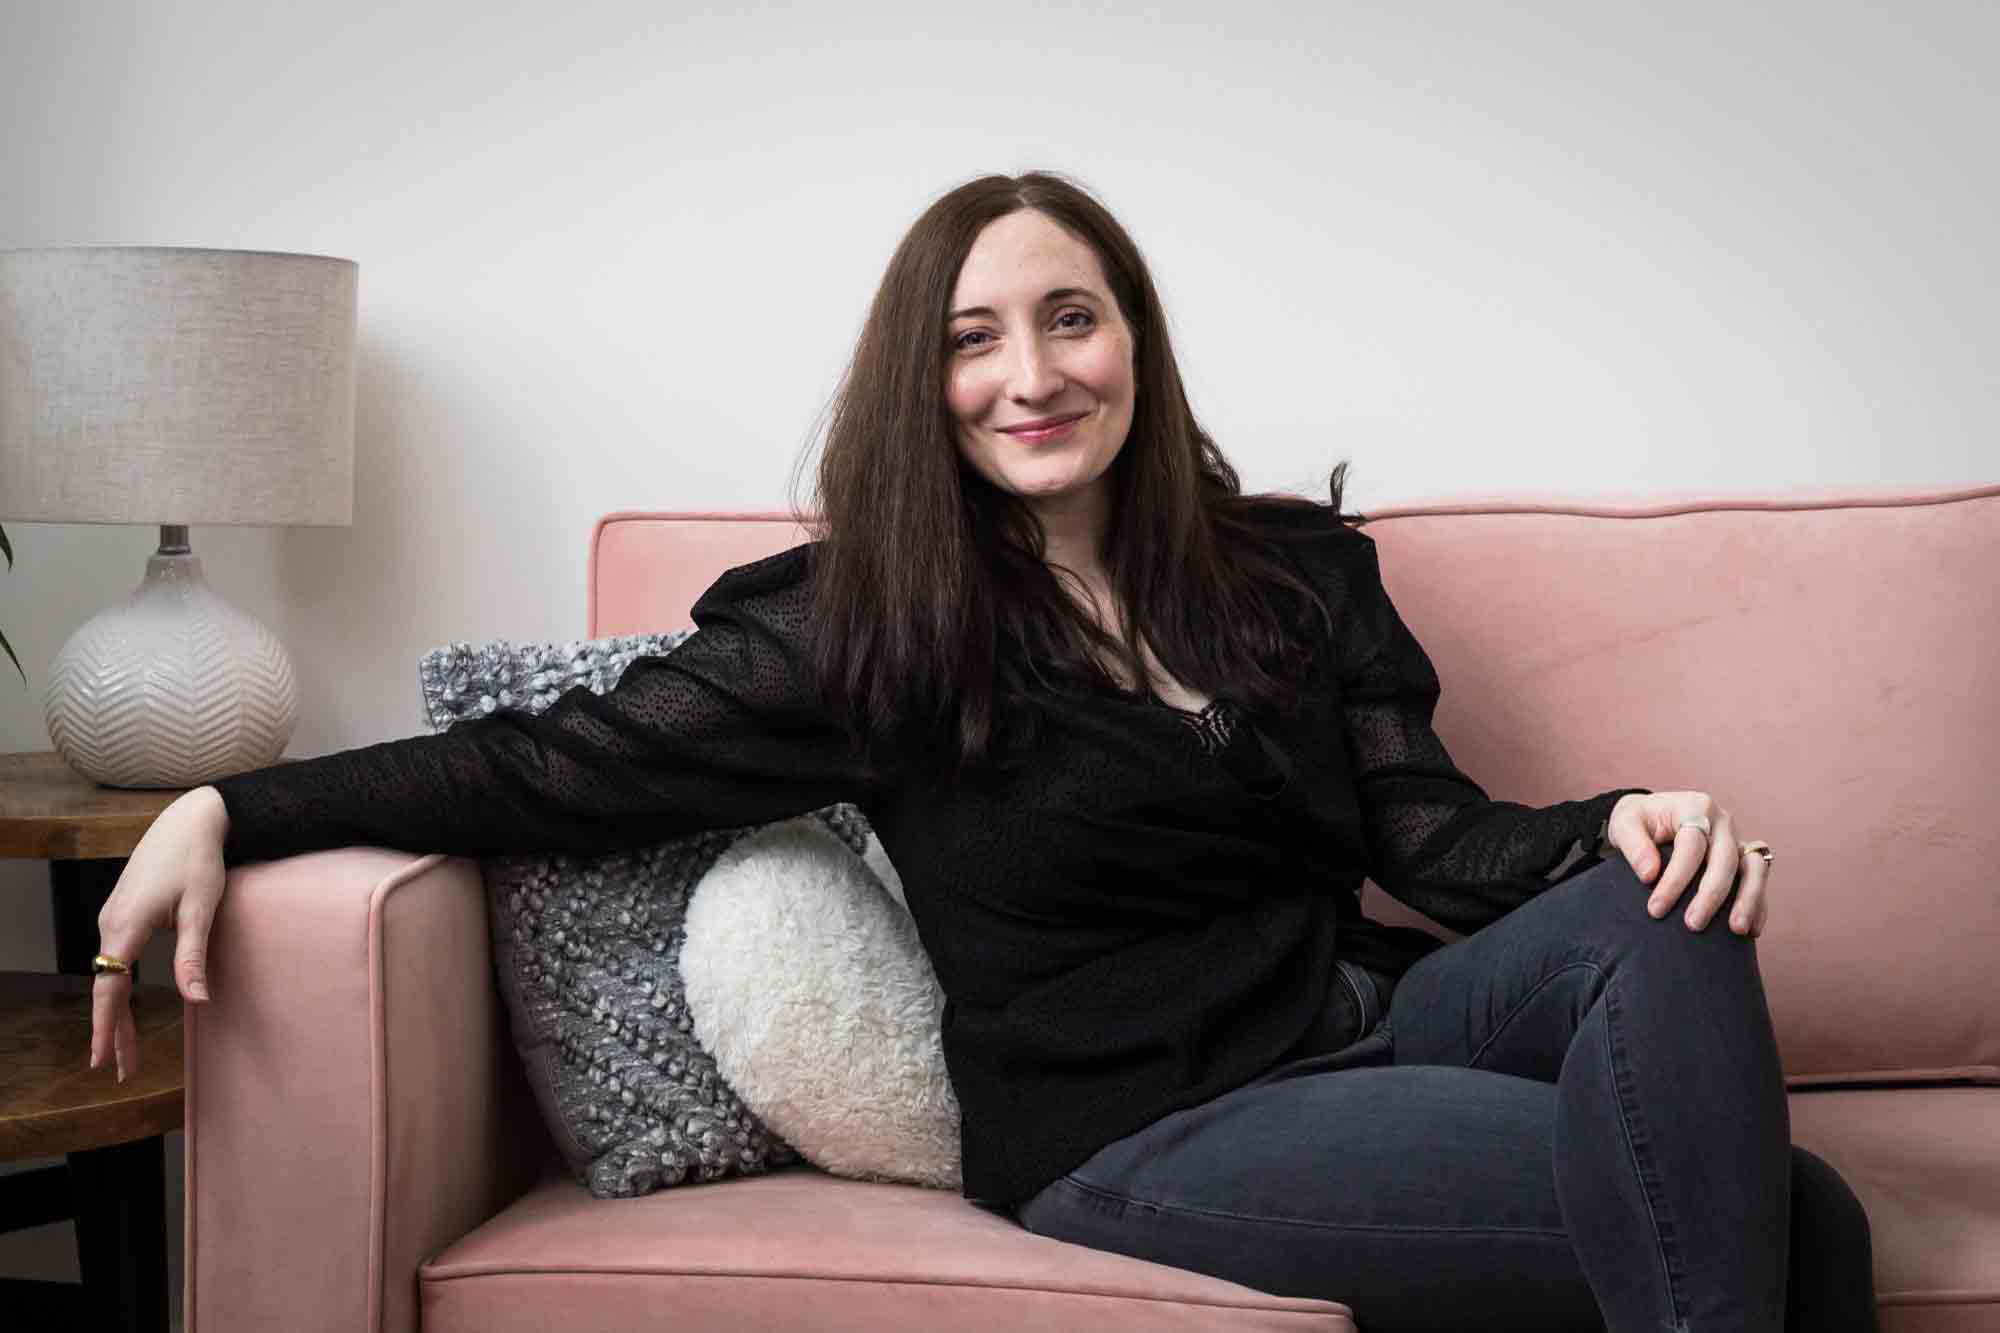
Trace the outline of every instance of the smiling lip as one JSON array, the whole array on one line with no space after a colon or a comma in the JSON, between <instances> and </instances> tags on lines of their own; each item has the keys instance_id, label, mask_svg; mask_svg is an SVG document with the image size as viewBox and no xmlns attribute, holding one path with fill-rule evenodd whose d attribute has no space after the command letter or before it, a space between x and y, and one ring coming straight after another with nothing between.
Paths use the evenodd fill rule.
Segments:
<instances>
[{"instance_id":1,"label":"smiling lip","mask_svg":"<svg viewBox=\"0 0 2000 1333\"><path fill-rule=\"evenodd\" d=\"M1026 441L1033 442L1052 438L1066 432L1067 428L1089 414L1079 413L1073 415L1048 418L1014 427L1002 428L1004 432Z\"/></svg>"}]
</instances>

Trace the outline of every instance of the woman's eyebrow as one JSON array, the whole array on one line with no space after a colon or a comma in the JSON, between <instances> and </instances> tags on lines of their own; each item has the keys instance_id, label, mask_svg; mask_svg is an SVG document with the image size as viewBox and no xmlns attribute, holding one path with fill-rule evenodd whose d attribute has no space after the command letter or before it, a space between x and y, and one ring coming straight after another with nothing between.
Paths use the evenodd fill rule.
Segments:
<instances>
[{"instance_id":1,"label":"woman's eyebrow","mask_svg":"<svg viewBox=\"0 0 2000 1333\"><path fill-rule=\"evenodd\" d=\"M1041 299L1041 303L1045 304L1064 298L1080 296L1096 301L1101 301L1097 294L1087 289L1071 287L1051 289ZM993 316L996 312L989 306L975 306L951 312L949 318L954 319L977 315Z\"/></svg>"}]
</instances>

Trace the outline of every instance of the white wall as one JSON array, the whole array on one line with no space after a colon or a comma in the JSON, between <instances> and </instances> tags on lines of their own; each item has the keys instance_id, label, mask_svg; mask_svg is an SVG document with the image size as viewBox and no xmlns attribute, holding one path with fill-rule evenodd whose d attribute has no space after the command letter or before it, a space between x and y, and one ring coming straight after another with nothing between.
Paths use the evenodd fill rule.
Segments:
<instances>
[{"instance_id":1,"label":"white wall","mask_svg":"<svg viewBox=\"0 0 2000 1333\"><path fill-rule=\"evenodd\" d=\"M1047 167L1080 177L1122 218L1156 268L1196 410L1253 487L1322 492L1332 463L1351 456L1351 507L1470 492L1739 492L1801 487L1958 485L2000 478L1995 156L2000 8L1981 3L1398 4L1166 3L1106 14L1023 0L988 7L599 3L331 5L0 0L0 247L118 243L294 250L353 258L361 267L356 522L344 530L193 529L213 584L287 640L301 670L300 756L417 731L416 657L447 639L580 635L588 526L612 507L781 507L798 450L814 434L893 244L931 199L974 175ZM38 696L64 638L139 582L153 529L13 525L16 567L0 577L0 624L22 656L30 689L0 661L0 746L48 749ZM0 967L51 966L44 867L0 861ZM56 1276L66 1263L67 1227L0 1239L4 1271Z\"/></svg>"}]
</instances>

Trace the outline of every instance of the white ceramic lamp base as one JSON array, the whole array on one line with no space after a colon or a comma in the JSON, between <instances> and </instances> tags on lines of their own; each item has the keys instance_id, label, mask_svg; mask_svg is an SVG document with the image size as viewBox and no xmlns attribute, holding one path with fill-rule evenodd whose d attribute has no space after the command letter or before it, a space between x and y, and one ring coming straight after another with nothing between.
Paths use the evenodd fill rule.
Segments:
<instances>
[{"instance_id":1,"label":"white ceramic lamp base","mask_svg":"<svg viewBox=\"0 0 2000 1333\"><path fill-rule=\"evenodd\" d=\"M229 605L205 583L200 557L163 550L149 558L145 580L124 605L99 613L72 635L56 657L44 697L45 718L53 746L73 770L105 786L150 789L193 787L278 761L297 724L297 690L290 656L266 626Z\"/></svg>"}]
</instances>

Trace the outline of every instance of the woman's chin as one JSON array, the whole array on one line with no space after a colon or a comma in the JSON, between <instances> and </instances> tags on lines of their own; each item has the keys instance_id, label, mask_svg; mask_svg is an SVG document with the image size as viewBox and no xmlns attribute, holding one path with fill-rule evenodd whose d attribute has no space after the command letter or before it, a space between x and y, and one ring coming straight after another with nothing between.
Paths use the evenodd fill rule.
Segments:
<instances>
[{"instance_id":1,"label":"woman's chin","mask_svg":"<svg viewBox=\"0 0 2000 1333\"><path fill-rule=\"evenodd\" d=\"M1078 487L1066 481L1046 482L1036 480L1017 482L1010 487L1015 494L1026 500L1041 502L1059 500L1077 491Z\"/></svg>"}]
</instances>

